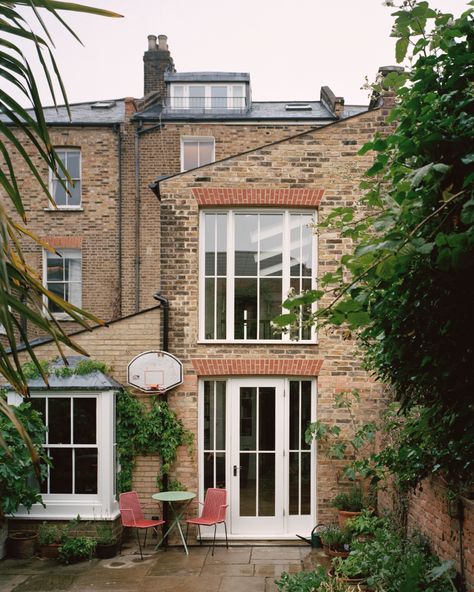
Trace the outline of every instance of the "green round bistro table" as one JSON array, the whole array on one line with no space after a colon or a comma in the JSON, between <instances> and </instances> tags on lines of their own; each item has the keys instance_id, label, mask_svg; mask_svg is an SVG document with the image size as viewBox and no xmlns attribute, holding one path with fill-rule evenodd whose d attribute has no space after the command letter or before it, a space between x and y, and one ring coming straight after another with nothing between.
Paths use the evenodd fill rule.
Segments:
<instances>
[{"instance_id":1,"label":"green round bistro table","mask_svg":"<svg viewBox=\"0 0 474 592\"><path fill-rule=\"evenodd\" d=\"M173 516L173 520L160 542L156 545L155 549L158 549L174 528L178 528L185 551L189 556L188 547L187 549L186 541L181 528L180 521L185 513L188 506L192 499L196 498L196 493L184 491L165 491L159 493L153 494L152 498L157 501L168 503ZM174 504L183 503L181 508L177 509Z\"/></svg>"}]
</instances>

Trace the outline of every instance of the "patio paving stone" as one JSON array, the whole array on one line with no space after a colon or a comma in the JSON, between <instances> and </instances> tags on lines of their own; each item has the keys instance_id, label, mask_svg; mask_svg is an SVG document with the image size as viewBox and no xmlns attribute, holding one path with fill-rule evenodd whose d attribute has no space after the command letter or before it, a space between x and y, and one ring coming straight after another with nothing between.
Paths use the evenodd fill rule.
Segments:
<instances>
[{"instance_id":1,"label":"patio paving stone","mask_svg":"<svg viewBox=\"0 0 474 592\"><path fill-rule=\"evenodd\" d=\"M201 575L231 576L246 576L246 577L254 575L254 566L251 564L228 564L206 564L202 569Z\"/></svg>"},{"instance_id":2,"label":"patio paving stone","mask_svg":"<svg viewBox=\"0 0 474 592\"><path fill-rule=\"evenodd\" d=\"M272 560L294 561L292 560L301 561L301 551L299 548L291 547L252 547L251 561L272 559Z\"/></svg>"},{"instance_id":3,"label":"patio paving stone","mask_svg":"<svg viewBox=\"0 0 474 592\"><path fill-rule=\"evenodd\" d=\"M28 575L0 575L1 588L0 586L1 592L11 592L20 584L26 579L28 578Z\"/></svg>"},{"instance_id":4,"label":"patio paving stone","mask_svg":"<svg viewBox=\"0 0 474 592\"><path fill-rule=\"evenodd\" d=\"M144 592L218 592L222 577L218 576L149 576L137 583L135 588L129 588L129 591ZM232 592L228 587L227 592ZM259 592L263 592L262 588Z\"/></svg>"},{"instance_id":5,"label":"patio paving stone","mask_svg":"<svg viewBox=\"0 0 474 592\"><path fill-rule=\"evenodd\" d=\"M263 592L265 589L265 577L252 577L226 576L222 578L219 592Z\"/></svg>"},{"instance_id":6,"label":"patio paving stone","mask_svg":"<svg viewBox=\"0 0 474 592\"><path fill-rule=\"evenodd\" d=\"M275 578L280 577L282 572L287 572L293 574L302 571L302 565L295 563L289 563L267 564L264 563L260 564L254 564L255 570L254 572L256 576L273 577Z\"/></svg>"},{"instance_id":7,"label":"patio paving stone","mask_svg":"<svg viewBox=\"0 0 474 592\"><path fill-rule=\"evenodd\" d=\"M250 563L251 548L229 548L228 550L224 548L222 549L216 548L214 556L209 553L206 563L209 564L219 564L223 563L230 564L246 564Z\"/></svg>"}]
</instances>

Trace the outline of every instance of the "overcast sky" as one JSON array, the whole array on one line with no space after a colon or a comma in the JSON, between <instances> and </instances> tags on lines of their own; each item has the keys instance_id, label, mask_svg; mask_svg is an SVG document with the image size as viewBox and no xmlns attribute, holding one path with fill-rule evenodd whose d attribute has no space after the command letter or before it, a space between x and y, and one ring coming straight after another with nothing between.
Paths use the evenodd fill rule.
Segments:
<instances>
[{"instance_id":1,"label":"overcast sky","mask_svg":"<svg viewBox=\"0 0 474 592\"><path fill-rule=\"evenodd\" d=\"M233 71L251 73L253 100L318 100L320 86L327 85L338 95L344 96L347 103L363 104L367 103L367 92L360 89L367 75L372 81L380 65L394 64L394 39L389 36L393 20L392 9L384 7L381 0L240 0L236 2L219 0L81 0L85 3L120 12L124 19L110 19L85 15L68 15L67 21L81 38L84 48L59 25L52 24L50 29L56 44L56 56L71 102L143 95L143 53L146 49L148 34L166 34L177 71ZM430 6L457 14L467 8L467 0L431 0ZM48 94L43 93L44 103L51 104Z\"/></svg>"}]
</instances>

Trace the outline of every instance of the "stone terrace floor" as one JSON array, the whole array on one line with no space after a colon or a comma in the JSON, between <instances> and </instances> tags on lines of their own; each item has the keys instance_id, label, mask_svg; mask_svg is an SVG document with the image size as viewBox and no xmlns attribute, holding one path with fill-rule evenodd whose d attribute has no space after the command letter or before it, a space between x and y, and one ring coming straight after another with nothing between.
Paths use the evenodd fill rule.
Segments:
<instances>
[{"instance_id":1,"label":"stone terrace floor","mask_svg":"<svg viewBox=\"0 0 474 592\"><path fill-rule=\"evenodd\" d=\"M280 546L268 545L243 546L217 547L212 557L210 547L190 547L190 555L186 556L182 548L173 547L155 552L151 544L147 548L142 562L136 548L130 545L124 547L121 556L106 560L97 560L66 566L60 564L56 561L36 558L29 560L0 560L0 592L153 592L274 592L278 590L274 582L284 570L291 573L311 569L318 564L327 565L327 560L320 550L313 550L307 545Z\"/></svg>"}]
</instances>

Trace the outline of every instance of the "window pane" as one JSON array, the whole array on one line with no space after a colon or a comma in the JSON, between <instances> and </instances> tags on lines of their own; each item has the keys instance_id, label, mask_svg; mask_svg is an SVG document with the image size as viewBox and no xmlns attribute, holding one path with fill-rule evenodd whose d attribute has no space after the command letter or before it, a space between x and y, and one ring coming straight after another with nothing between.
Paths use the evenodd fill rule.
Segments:
<instances>
[{"instance_id":1,"label":"window pane","mask_svg":"<svg viewBox=\"0 0 474 592\"><path fill-rule=\"evenodd\" d=\"M225 478L225 453L216 453L216 467L215 486L218 488L225 488L226 483Z\"/></svg>"},{"instance_id":2,"label":"window pane","mask_svg":"<svg viewBox=\"0 0 474 592\"><path fill-rule=\"evenodd\" d=\"M204 490L206 491L209 487L214 488L214 453L210 452L206 452L204 455Z\"/></svg>"},{"instance_id":3,"label":"window pane","mask_svg":"<svg viewBox=\"0 0 474 592\"><path fill-rule=\"evenodd\" d=\"M214 426L214 389L215 381L205 381L204 384L204 450L212 450L214 447L214 438L213 434Z\"/></svg>"},{"instance_id":4,"label":"window pane","mask_svg":"<svg viewBox=\"0 0 474 592\"><path fill-rule=\"evenodd\" d=\"M259 387L259 450L270 451L275 450L275 427L276 423L275 416L275 387Z\"/></svg>"},{"instance_id":5,"label":"window pane","mask_svg":"<svg viewBox=\"0 0 474 592\"><path fill-rule=\"evenodd\" d=\"M235 339L257 339L257 279L235 279L235 296L234 300L235 318Z\"/></svg>"},{"instance_id":6,"label":"window pane","mask_svg":"<svg viewBox=\"0 0 474 592\"><path fill-rule=\"evenodd\" d=\"M256 415L257 389L254 387L242 387L240 390L240 450L256 450Z\"/></svg>"},{"instance_id":7,"label":"window pane","mask_svg":"<svg viewBox=\"0 0 474 592\"><path fill-rule=\"evenodd\" d=\"M74 180L80 178L80 152L76 150L74 151L67 151L67 169L71 178Z\"/></svg>"},{"instance_id":8,"label":"window pane","mask_svg":"<svg viewBox=\"0 0 474 592\"><path fill-rule=\"evenodd\" d=\"M226 383L222 381L219 381L215 383L216 385L216 450L225 450L226 447L225 442L226 414Z\"/></svg>"},{"instance_id":9,"label":"window pane","mask_svg":"<svg viewBox=\"0 0 474 592\"><path fill-rule=\"evenodd\" d=\"M259 516L275 516L275 454L259 454L259 487L258 510Z\"/></svg>"},{"instance_id":10,"label":"window pane","mask_svg":"<svg viewBox=\"0 0 474 592\"><path fill-rule=\"evenodd\" d=\"M310 452L302 452L301 455L301 515L309 515L311 511L311 456Z\"/></svg>"},{"instance_id":11,"label":"window pane","mask_svg":"<svg viewBox=\"0 0 474 592\"><path fill-rule=\"evenodd\" d=\"M189 104L190 108L203 109L205 105L205 86L189 86Z\"/></svg>"},{"instance_id":12,"label":"window pane","mask_svg":"<svg viewBox=\"0 0 474 592\"><path fill-rule=\"evenodd\" d=\"M91 448L81 449L75 449L75 494L97 494L97 450Z\"/></svg>"},{"instance_id":13,"label":"window pane","mask_svg":"<svg viewBox=\"0 0 474 592\"><path fill-rule=\"evenodd\" d=\"M200 140L198 145L199 155L199 166L203 166L210 163L214 161L214 140Z\"/></svg>"},{"instance_id":14,"label":"window pane","mask_svg":"<svg viewBox=\"0 0 474 592\"><path fill-rule=\"evenodd\" d=\"M290 253L290 275L299 277L301 274L301 264L300 260L301 258L300 251L301 241L301 230L300 225L301 217L298 215L290 215L290 246L291 244Z\"/></svg>"},{"instance_id":15,"label":"window pane","mask_svg":"<svg viewBox=\"0 0 474 592\"><path fill-rule=\"evenodd\" d=\"M79 206L81 202L81 184L79 180L76 180L73 184L69 183L68 187L70 194L68 197L68 205L73 206Z\"/></svg>"},{"instance_id":16,"label":"window pane","mask_svg":"<svg viewBox=\"0 0 474 592\"><path fill-rule=\"evenodd\" d=\"M305 442L305 432L311 420L311 381L302 381L301 384L301 449L309 449L310 445Z\"/></svg>"},{"instance_id":17,"label":"window pane","mask_svg":"<svg viewBox=\"0 0 474 592\"><path fill-rule=\"evenodd\" d=\"M58 180L53 180L52 186L52 190L53 198L55 202L58 206L65 206L67 203L67 193L65 188L61 184Z\"/></svg>"},{"instance_id":18,"label":"window pane","mask_svg":"<svg viewBox=\"0 0 474 592\"><path fill-rule=\"evenodd\" d=\"M221 214L216 216L217 220L217 275L226 275L227 271L227 215Z\"/></svg>"},{"instance_id":19,"label":"window pane","mask_svg":"<svg viewBox=\"0 0 474 592\"><path fill-rule=\"evenodd\" d=\"M232 107L235 109L239 109L244 107L245 105L245 99L244 94L243 87L239 85L240 86L233 86L232 89L233 96L232 103Z\"/></svg>"},{"instance_id":20,"label":"window pane","mask_svg":"<svg viewBox=\"0 0 474 592\"><path fill-rule=\"evenodd\" d=\"M211 107L215 109L225 109L227 106L227 86L211 86Z\"/></svg>"},{"instance_id":21,"label":"window pane","mask_svg":"<svg viewBox=\"0 0 474 592\"><path fill-rule=\"evenodd\" d=\"M48 403L48 423L48 442L51 444L71 444L71 398L49 398Z\"/></svg>"},{"instance_id":22,"label":"window pane","mask_svg":"<svg viewBox=\"0 0 474 592\"><path fill-rule=\"evenodd\" d=\"M73 451L70 449L58 449L54 448L49 450L49 455L52 461L52 467L50 467L50 493L54 494L59 493L73 493L72 488L72 455Z\"/></svg>"},{"instance_id":23,"label":"window pane","mask_svg":"<svg viewBox=\"0 0 474 592\"><path fill-rule=\"evenodd\" d=\"M312 258L313 260L312 251L312 245L313 229L309 226L312 222L311 216L301 216L302 226L301 230L302 236L302 276L312 276Z\"/></svg>"},{"instance_id":24,"label":"window pane","mask_svg":"<svg viewBox=\"0 0 474 592\"><path fill-rule=\"evenodd\" d=\"M240 454L240 516L256 516L256 454L242 453L244 454Z\"/></svg>"},{"instance_id":25,"label":"window pane","mask_svg":"<svg viewBox=\"0 0 474 592\"><path fill-rule=\"evenodd\" d=\"M282 333L275 333L271 324L272 319L281 314L282 310L282 279L276 279L262 278L260 281L260 326L259 339L281 339Z\"/></svg>"},{"instance_id":26,"label":"window pane","mask_svg":"<svg viewBox=\"0 0 474 592\"><path fill-rule=\"evenodd\" d=\"M299 452L290 452L289 459L289 511L290 515L299 515L299 485L300 481L299 472Z\"/></svg>"},{"instance_id":27,"label":"window pane","mask_svg":"<svg viewBox=\"0 0 474 592\"><path fill-rule=\"evenodd\" d=\"M211 276L215 275L215 242L216 220L216 215L212 214L206 214L205 217L205 273L207 276Z\"/></svg>"},{"instance_id":28,"label":"window pane","mask_svg":"<svg viewBox=\"0 0 474 592\"><path fill-rule=\"evenodd\" d=\"M64 281L64 258L55 256L48 253L47 258L47 277L48 281Z\"/></svg>"},{"instance_id":29,"label":"window pane","mask_svg":"<svg viewBox=\"0 0 474 592\"><path fill-rule=\"evenodd\" d=\"M289 446L290 450L299 450L299 389L300 381L290 381L290 406L289 413L290 433Z\"/></svg>"},{"instance_id":30,"label":"window pane","mask_svg":"<svg viewBox=\"0 0 474 592\"><path fill-rule=\"evenodd\" d=\"M199 166L198 145L197 141L184 141L183 144L183 171L186 171L190 169L195 168Z\"/></svg>"},{"instance_id":31,"label":"window pane","mask_svg":"<svg viewBox=\"0 0 474 592\"><path fill-rule=\"evenodd\" d=\"M41 414L41 417L44 424L46 424L46 399L43 397L33 397L29 399L29 403L31 404L31 408ZM46 442L46 435L44 433L43 442Z\"/></svg>"},{"instance_id":32,"label":"window pane","mask_svg":"<svg viewBox=\"0 0 474 592\"><path fill-rule=\"evenodd\" d=\"M215 278L206 278L205 281L205 339L215 339L214 326L215 294Z\"/></svg>"},{"instance_id":33,"label":"window pane","mask_svg":"<svg viewBox=\"0 0 474 592\"><path fill-rule=\"evenodd\" d=\"M218 278L216 281L217 292L216 297L216 321L217 325L216 330L217 331L216 338L219 339L226 339L226 278Z\"/></svg>"},{"instance_id":34,"label":"window pane","mask_svg":"<svg viewBox=\"0 0 474 592\"><path fill-rule=\"evenodd\" d=\"M73 435L74 444L96 444L96 398L81 398L73 398Z\"/></svg>"},{"instance_id":35,"label":"window pane","mask_svg":"<svg viewBox=\"0 0 474 592\"><path fill-rule=\"evenodd\" d=\"M257 276L258 241L258 216L254 214L235 214L235 276Z\"/></svg>"},{"instance_id":36,"label":"window pane","mask_svg":"<svg viewBox=\"0 0 474 592\"><path fill-rule=\"evenodd\" d=\"M282 254L283 232L283 215L279 214L274 214L270 215L260 215L260 252L259 256L260 266L260 275L282 276Z\"/></svg>"}]
</instances>

